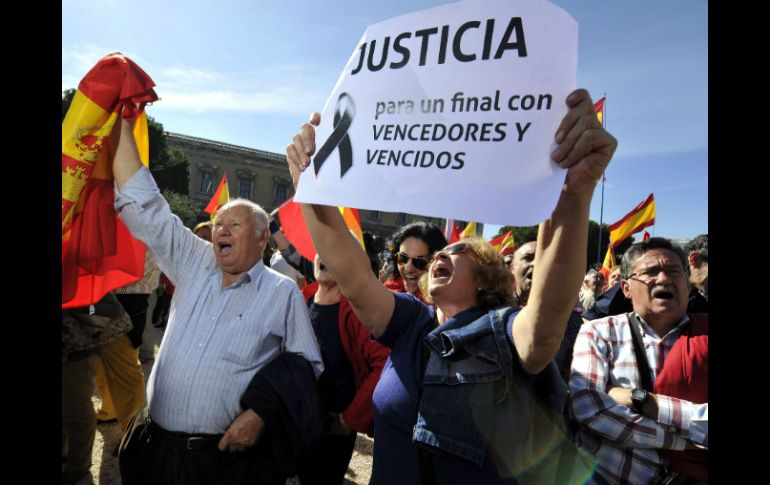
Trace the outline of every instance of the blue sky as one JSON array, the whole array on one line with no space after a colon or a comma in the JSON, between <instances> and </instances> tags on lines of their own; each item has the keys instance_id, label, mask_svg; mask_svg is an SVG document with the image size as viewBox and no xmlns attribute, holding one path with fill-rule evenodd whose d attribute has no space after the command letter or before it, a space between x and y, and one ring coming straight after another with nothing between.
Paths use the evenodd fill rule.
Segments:
<instances>
[{"instance_id":1,"label":"blue sky","mask_svg":"<svg viewBox=\"0 0 770 485\"><path fill-rule=\"evenodd\" d=\"M166 0L162 1L66 0L62 3L62 89L74 87L100 57L118 50L132 58L154 79L161 100L147 110L166 130L280 153L310 111L320 110L363 31L369 25L402 14L450 2L438 0L383 1L353 0L270 2L250 0ZM685 239L708 231L708 3L703 0L625 2L554 0L579 23L578 85L588 89L596 101L607 92L607 128L620 142L606 176L603 222L614 223L653 191L658 206L654 235ZM599 221L601 194L599 186L592 202L591 218ZM485 236L497 229L487 226Z\"/></svg>"}]
</instances>

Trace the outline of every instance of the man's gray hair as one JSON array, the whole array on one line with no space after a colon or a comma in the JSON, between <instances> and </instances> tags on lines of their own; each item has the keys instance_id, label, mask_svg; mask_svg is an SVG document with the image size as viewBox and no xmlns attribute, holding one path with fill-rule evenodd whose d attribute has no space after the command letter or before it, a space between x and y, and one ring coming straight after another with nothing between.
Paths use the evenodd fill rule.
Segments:
<instances>
[{"instance_id":1,"label":"man's gray hair","mask_svg":"<svg viewBox=\"0 0 770 485\"><path fill-rule=\"evenodd\" d=\"M687 254L694 252L698 252L704 260L708 261L708 234L702 234L692 239L685 245L684 249Z\"/></svg>"},{"instance_id":2,"label":"man's gray hair","mask_svg":"<svg viewBox=\"0 0 770 485\"><path fill-rule=\"evenodd\" d=\"M653 237L648 240L635 243L625 252L622 258L621 269L621 278L628 279L631 275L635 263L638 258L647 252L654 249L664 249L669 250L675 253L681 261L684 270L689 276L689 267L686 256L682 248L668 239L659 237Z\"/></svg>"},{"instance_id":3,"label":"man's gray hair","mask_svg":"<svg viewBox=\"0 0 770 485\"><path fill-rule=\"evenodd\" d=\"M250 200L241 198L237 198L231 200L222 206L216 213L215 218L215 222L220 213L229 209L236 207L245 207L254 220L256 231L256 236L259 237L264 230L268 227L268 223L269 217L267 213L261 206Z\"/></svg>"}]
</instances>

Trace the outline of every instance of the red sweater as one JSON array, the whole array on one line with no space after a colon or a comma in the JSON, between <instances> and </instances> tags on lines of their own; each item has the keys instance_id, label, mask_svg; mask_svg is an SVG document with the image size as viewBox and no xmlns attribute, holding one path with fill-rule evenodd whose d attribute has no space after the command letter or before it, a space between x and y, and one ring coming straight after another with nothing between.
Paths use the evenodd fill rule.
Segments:
<instances>
[{"instance_id":1,"label":"red sweater","mask_svg":"<svg viewBox=\"0 0 770 485\"><path fill-rule=\"evenodd\" d=\"M353 400L350 404L342 413L343 420L354 430L372 436L374 431L373 424L373 414L372 395L386 361L390 354L390 349L370 339L369 331L358 320L347 298L341 296L340 302L338 324L340 339L347 358L353 370L356 392ZM307 303L313 298L318 289L318 281L303 287L302 292Z\"/></svg>"},{"instance_id":2,"label":"red sweater","mask_svg":"<svg viewBox=\"0 0 770 485\"><path fill-rule=\"evenodd\" d=\"M385 287L394 292L406 293L405 284L404 286L403 279L399 276L387 279L383 284ZM420 290L418 289L414 296L422 302L427 304Z\"/></svg>"},{"instance_id":3,"label":"red sweater","mask_svg":"<svg viewBox=\"0 0 770 485\"><path fill-rule=\"evenodd\" d=\"M708 314L690 314L692 321L669 352L654 385L654 391L660 394L674 397L700 404L708 402ZM688 450L682 451L660 450L660 455L668 459L670 469L685 475L708 481L708 450Z\"/></svg>"}]
</instances>

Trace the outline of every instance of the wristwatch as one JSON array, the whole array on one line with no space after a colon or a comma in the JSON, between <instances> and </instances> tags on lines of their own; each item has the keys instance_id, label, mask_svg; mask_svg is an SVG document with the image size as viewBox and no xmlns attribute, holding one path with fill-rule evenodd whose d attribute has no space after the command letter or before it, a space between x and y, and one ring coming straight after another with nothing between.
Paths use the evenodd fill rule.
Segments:
<instances>
[{"instance_id":1,"label":"wristwatch","mask_svg":"<svg viewBox=\"0 0 770 485\"><path fill-rule=\"evenodd\" d=\"M649 400L650 396L648 391L644 389L637 389L632 389L631 393L632 409L638 413L643 414L642 410L642 406Z\"/></svg>"}]
</instances>

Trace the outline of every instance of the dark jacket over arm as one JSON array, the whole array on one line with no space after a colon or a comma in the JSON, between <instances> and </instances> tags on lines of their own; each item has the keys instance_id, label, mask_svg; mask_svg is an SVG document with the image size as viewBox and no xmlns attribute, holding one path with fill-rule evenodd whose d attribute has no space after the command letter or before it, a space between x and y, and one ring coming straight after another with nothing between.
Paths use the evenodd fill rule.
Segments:
<instances>
[{"instance_id":1,"label":"dark jacket over arm","mask_svg":"<svg viewBox=\"0 0 770 485\"><path fill-rule=\"evenodd\" d=\"M317 440L322 435L325 412L322 408L318 394L316 381L313 369L309 362L300 355L291 353L283 353L258 371L241 398L241 406L255 411L265 422L265 434L262 439L269 440L269 446L278 468L289 476L296 475L298 460L306 446Z\"/></svg>"}]
</instances>

